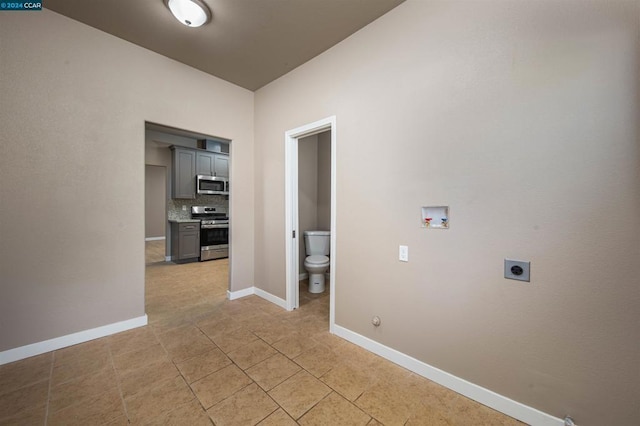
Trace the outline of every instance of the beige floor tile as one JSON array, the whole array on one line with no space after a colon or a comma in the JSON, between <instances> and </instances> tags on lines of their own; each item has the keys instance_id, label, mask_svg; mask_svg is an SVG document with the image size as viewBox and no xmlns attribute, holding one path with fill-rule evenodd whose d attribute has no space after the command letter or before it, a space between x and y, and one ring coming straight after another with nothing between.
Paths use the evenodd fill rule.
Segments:
<instances>
[{"instance_id":1,"label":"beige floor tile","mask_svg":"<svg viewBox=\"0 0 640 426\"><path fill-rule=\"evenodd\" d=\"M69 406L97 396L103 393L107 390L118 387L115 373L111 365L108 365L101 370L91 373L70 380L57 386L52 387L49 399L49 410L56 411Z\"/></svg>"},{"instance_id":2,"label":"beige floor tile","mask_svg":"<svg viewBox=\"0 0 640 426\"><path fill-rule=\"evenodd\" d=\"M263 340L270 344L272 344L290 335L295 332L295 328L281 321L272 319L268 321L254 326L251 331Z\"/></svg>"},{"instance_id":3,"label":"beige floor tile","mask_svg":"<svg viewBox=\"0 0 640 426\"><path fill-rule=\"evenodd\" d=\"M242 328L241 324L233 318L225 314L223 314L217 318L209 319L202 321L198 322L197 326L201 329L203 333L204 333L211 338L215 336L219 335Z\"/></svg>"},{"instance_id":4,"label":"beige floor tile","mask_svg":"<svg viewBox=\"0 0 640 426\"><path fill-rule=\"evenodd\" d=\"M107 424L122 419L125 415L120 395L117 389L113 388L99 395L84 401L79 402L55 412L49 411L49 416L47 425L54 426L58 425L71 426L79 425L78 426Z\"/></svg>"},{"instance_id":5,"label":"beige floor tile","mask_svg":"<svg viewBox=\"0 0 640 426\"><path fill-rule=\"evenodd\" d=\"M102 338L57 350L54 353L54 366L58 366L69 363L82 363L100 358L103 354L108 352L108 348L106 339Z\"/></svg>"},{"instance_id":6,"label":"beige floor tile","mask_svg":"<svg viewBox=\"0 0 640 426\"><path fill-rule=\"evenodd\" d=\"M33 408L28 409L17 414L11 417L5 418L4 419L0 418L0 426L41 426L45 424L46 410L46 404L41 405Z\"/></svg>"},{"instance_id":7,"label":"beige floor tile","mask_svg":"<svg viewBox=\"0 0 640 426\"><path fill-rule=\"evenodd\" d=\"M56 386L69 380L99 371L106 368L111 365L111 357L108 351L106 344L102 343L101 346L92 346L86 349L79 350L72 355L68 352L59 356L57 351L54 356L54 366L52 374L52 386Z\"/></svg>"},{"instance_id":8,"label":"beige floor tile","mask_svg":"<svg viewBox=\"0 0 640 426\"><path fill-rule=\"evenodd\" d=\"M127 412L131 423L136 424L142 423L147 419L155 418L171 411L181 404L188 402L194 399L194 395L182 377L179 376L174 378L159 382L153 387L143 392L138 393L130 397L125 398Z\"/></svg>"},{"instance_id":9,"label":"beige floor tile","mask_svg":"<svg viewBox=\"0 0 640 426\"><path fill-rule=\"evenodd\" d=\"M245 370L266 359L277 353L277 351L263 341L259 339L228 353L229 358L242 369Z\"/></svg>"},{"instance_id":10,"label":"beige floor tile","mask_svg":"<svg viewBox=\"0 0 640 426\"><path fill-rule=\"evenodd\" d=\"M303 370L269 391L269 394L292 418L297 419L327 395L331 393L331 389L307 372Z\"/></svg>"},{"instance_id":11,"label":"beige floor tile","mask_svg":"<svg viewBox=\"0 0 640 426\"><path fill-rule=\"evenodd\" d=\"M125 374L119 377L120 388L124 398L126 398L145 391L155 386L160 382L175 378L181 374L179 372L173 363L166 359L158 361L134 370L130 370Z\"/></svg>"},{"instance_id":12,"label":"beige floor tile","mask_svg":"<svg viewBox=\"0 0 640 426\"><path fill-rule=\"evenodd\" d=\"M220 349L216 348L213 350L181 362L175 364L188 383L192 383L231 364L232 362Z\"/></svg>"},{"instance_id":13,"label":"beige floor tile","mask_svg":"<svg viewBox=\"0 0 640 426\"><path fill-rule=\"evenodd\" d=\"M452 426L453 424L448 413L448 409L445 407L444 411L437 407L421 404L416 407L405 425L408 426Z\"/></svg>"},{"instance_id":14,"label":"beige floor tile","mask_svg":"<svg viewBox=\"0 0 640 426\"><path fill-rule=\"evenodd\" d=\"M107 340L112 355L115 356L128 352L137 351L160 343L150 327L146 326L110 336Z\"/></svg>"},{"instance_id":15,"label":"beige floor tile","mask_svg":"<svg viewBox=\"0 0 640 426\"><path fill-rule=\"evenodd\" d=\"M274 387L281 383L301 370L301 367L280 353L276 353L276 354L265 360L257 364L245 371L260 387L266 391L270 390Z\"/></svg>"},{"instance_id":16,"label":"beige floor tile","mask_svg":"<svg viewBox=\"0 0 640 426\"><path fill-rule=\"evenodd\" d=\"M299 333L295 333L284 338L274 343L272 346L279 351L291 359L292 359L298 356L303 352L311 348L318 343L308 335Z\"/></svg>"},{"instance_id":17,"label":"beige floor tile","mask_svg":"<svg viewBox=\"0 0 640 426\"><path fill-rule=\"evenodd\" d=\"M211 422L207 414L202 407L197 399L178 406L173 410L152 419L148 420L145 419L144 424L150 426L181 426L185 425L192 426L211 426Z\"/></svg>"},{"instance_id":18,"label":"beige floor tile","mask_svg":"<svg viewBox=\"0 0 640 426\"><path fill-rule=\"evenodd\" d=\"M314 425L318 426L331 425L360 425L365 426L372 418L354 405L333 391L331 394L321 401L299 419L300 425Z\"/></svg>"},{"instance_id":19,"label":"beige floor tile","mask_svg":"<svg viewBox=\"0 0 640 426\"><path fill-rule=\"evenodd\" d=\"M492 426L496 425L505 426L518 426L524 424L516 420L499 412L461 395L456 395L449 409L449 419L452 425L461 426L471 424L481 426Z\"/></svg>"},{"instance_id":20,"label":"beige floor tile","mask_svg":"<svg viewBox=\"0 0 640 426\"><path fill-rule=\"evenodd\" d=\"M398 387L386 382L377 382L362 394L355 402L356 405L374 418L386 425L392 426L395 425L402 425L407 421L411 414L413 408L411 404L405 400Z\"/></svg>"},{"instance_id":21,"label":"beige floor tile","mask_svg":"<svg viewBox=\"0 0 640 426\"><path fill-rule=\"evenodd\" d=\"M236 366L232 364L205 377L191 384L191 387L205 409L207 409L252 383L252 380Z\"/></svg>"},{"instance_id":22,"label":"beige floor tile","mask_svg":"<svg viewBox=\"0 0 640 426\"><path fill-rule=\"evenodd\" d=\"M278 405L261 389L254 382L240 391L228 398L210 408L207 412L216 425L235 425L239 426L248 425L254 425L265 418L278 409Z\"/></svg>"},{"instance_id":23,"label":"beige floor tile","mask_svg":"<svg viewBox=\"0 0 640 426\"><path fill-rule=\"evenodd\" d=\"M369 422L367 426L382 426L384 425L376 420L377 419L372 418L370 422Z\"/></svg>"},{"instance_id":24,"label":"beige floor tile","mask_svg":"<svg viewBox=\"0 0 640 426\"><path fill-rule=\"evenodd\" d=\"M16 416L26 411L35 409L46 404L48 395L49 385L49 381L41 381L4 394L0 397L0 419Z\"/></svg>"},{"instance_id":25,"label":"beige floor tile","mask_svg":"<svg viewBox=\"0 0 640 426\"><path fill-rule=\"evenodd\" d=\"M189 326L167 332L159 335L158 337L174 362L180 362L212 350L216 347L208 337L202 333L200 329L193 325Z\"/></svg>"},{"instance_id":26,"label":"beige floor tile","mask_svg":"<svg viewBox=\"0 0 640 426\"><path fill-rule=\"evenodd\" d=\"M353 402L369 388L373 384L374 380L371 374L367 369L347 363L339 363L332 369L322 376L320 379L322 381L347 399Z\"/></svg>"},{"instance_id":27,"label":"beige floor tile","mask_svg":"<svg viewBox=\"0 0 640 426\"><path fill-rule=\"evenodd\" d=\"M280 408L270 415L265 419L257 424L260 426L295 426L299 424L293 420L282 408Z\"/></svg>"},{"instance_id":28,"label":"beige floor tile","mask_svg":"<svg viewBox=\"0 0 640 426\"><path fill-rule=\"evenodd\" d=\"M228 353L237 349L258 339L256 335L244 328L242 328L227 332L211 337L214 342L223 352Z\"/></svg>"},{"instance_id":29,"label":"beige floor tile","mask_svg":"<svg viewBox=\"0 0 640 426\"><path fill-rule=\"evenodd\" d=\"M51 369L53 360L52 353L48 353L29 358L23 360L0 366L0 395L4 394L17 389L49 379L51 374Z\"/></svg>"},{"instance_id":30,"label":"beige floor tile","mask_svg":"<svg viewBox=\"0 0 640 426\"><path fill-rule=\"evenodd\" d=\"M113 363L119 375L123 376L148 365L168 360L166 352L160 344L156 344L134 352L129 352L113 357Z\"/></svg>"},{"instance_id":31,"label":"beige floor tile","mask_svg":"<svg viewBox=\"0 0 640 426\"><path fill-rule=\"evenodd\" d=\"M334 352L328 347L324 345L319 344L305 351L295 358L294 361L316 377L320 377L333 368L338 363L338 358Z\"/></svg>"}]
</instances>

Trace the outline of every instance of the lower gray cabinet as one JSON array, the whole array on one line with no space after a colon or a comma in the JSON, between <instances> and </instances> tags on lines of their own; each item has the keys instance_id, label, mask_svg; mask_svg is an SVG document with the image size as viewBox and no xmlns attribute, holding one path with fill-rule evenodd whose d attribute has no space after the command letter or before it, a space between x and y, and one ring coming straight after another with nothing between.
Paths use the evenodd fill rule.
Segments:
<instances>
[{"instance_id":1,"label":"lower gray cabinet","mask_svg":"<svg viewBox=\"0 0 640 426\"><path fill-rule=\"evenodd\" d=\"M200 222L195 222L181 223L171 222L171 233L172 259L175 261L192 260L200 257Z\"/></svg>"}]
</instances>

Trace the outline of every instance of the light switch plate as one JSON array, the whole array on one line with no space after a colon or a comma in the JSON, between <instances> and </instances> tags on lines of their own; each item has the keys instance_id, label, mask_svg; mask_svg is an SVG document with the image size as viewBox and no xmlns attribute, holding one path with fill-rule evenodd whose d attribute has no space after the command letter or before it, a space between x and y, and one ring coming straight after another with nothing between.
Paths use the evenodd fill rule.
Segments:
<instances>
[{"instance_id":1,"label":"light switch plate","mask_svg":"<svg viewBox=\"0 0 640 426\"><path fill-rule=\"evenodd\" d=\"M408 262L408 246L399 245L399 260L404 262Z\"/></svg>"},{"instance_id":2,"label":"light switch plate","mask_svg":"<svg viewBox=\"0 0 640 426\"><path fill-rule=\"evenodd\" d=\"M530 282L530 262L517 260L505 259L504 262L504 277L508 279L518 280L528 282Z\"/></svg>"}]
</instances>

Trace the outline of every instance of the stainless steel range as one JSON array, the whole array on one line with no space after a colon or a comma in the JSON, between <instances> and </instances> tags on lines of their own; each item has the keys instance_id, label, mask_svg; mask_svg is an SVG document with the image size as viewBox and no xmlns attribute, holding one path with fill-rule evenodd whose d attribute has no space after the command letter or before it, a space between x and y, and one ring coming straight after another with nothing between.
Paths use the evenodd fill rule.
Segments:
<instances>
[{"instance_id":1,"label":"stainless steel range","mask_svg":"<svg viewBox=\"0 0 640 426\"><path fill-rule=\"evenodd\" d=\"M200 228L200 242L201 250L200 261L210 260L228 257L229 249L229 225L228 208L219 206L192 206L191 211L191 215L193 219L200 219L201 223Z\"/></svg>"}]
</instances>

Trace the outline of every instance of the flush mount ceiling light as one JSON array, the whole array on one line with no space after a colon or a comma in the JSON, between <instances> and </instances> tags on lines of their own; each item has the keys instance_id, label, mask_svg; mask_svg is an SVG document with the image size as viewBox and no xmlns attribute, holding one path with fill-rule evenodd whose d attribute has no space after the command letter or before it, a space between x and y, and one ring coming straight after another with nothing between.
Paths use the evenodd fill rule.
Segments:
<instances>
[{"instance_id":1,"label":"flush mount ceiling light","mask_svg":"<svg viewBox=\"0 0 640 426\"><path fill-rule=\"evenodd\" d=\"M204 2L200 0L165 0L165 3L176 19L186 26L193 27L198 27L203 25L211 19L211 12Z\"/></svg>"}]
</instances>

